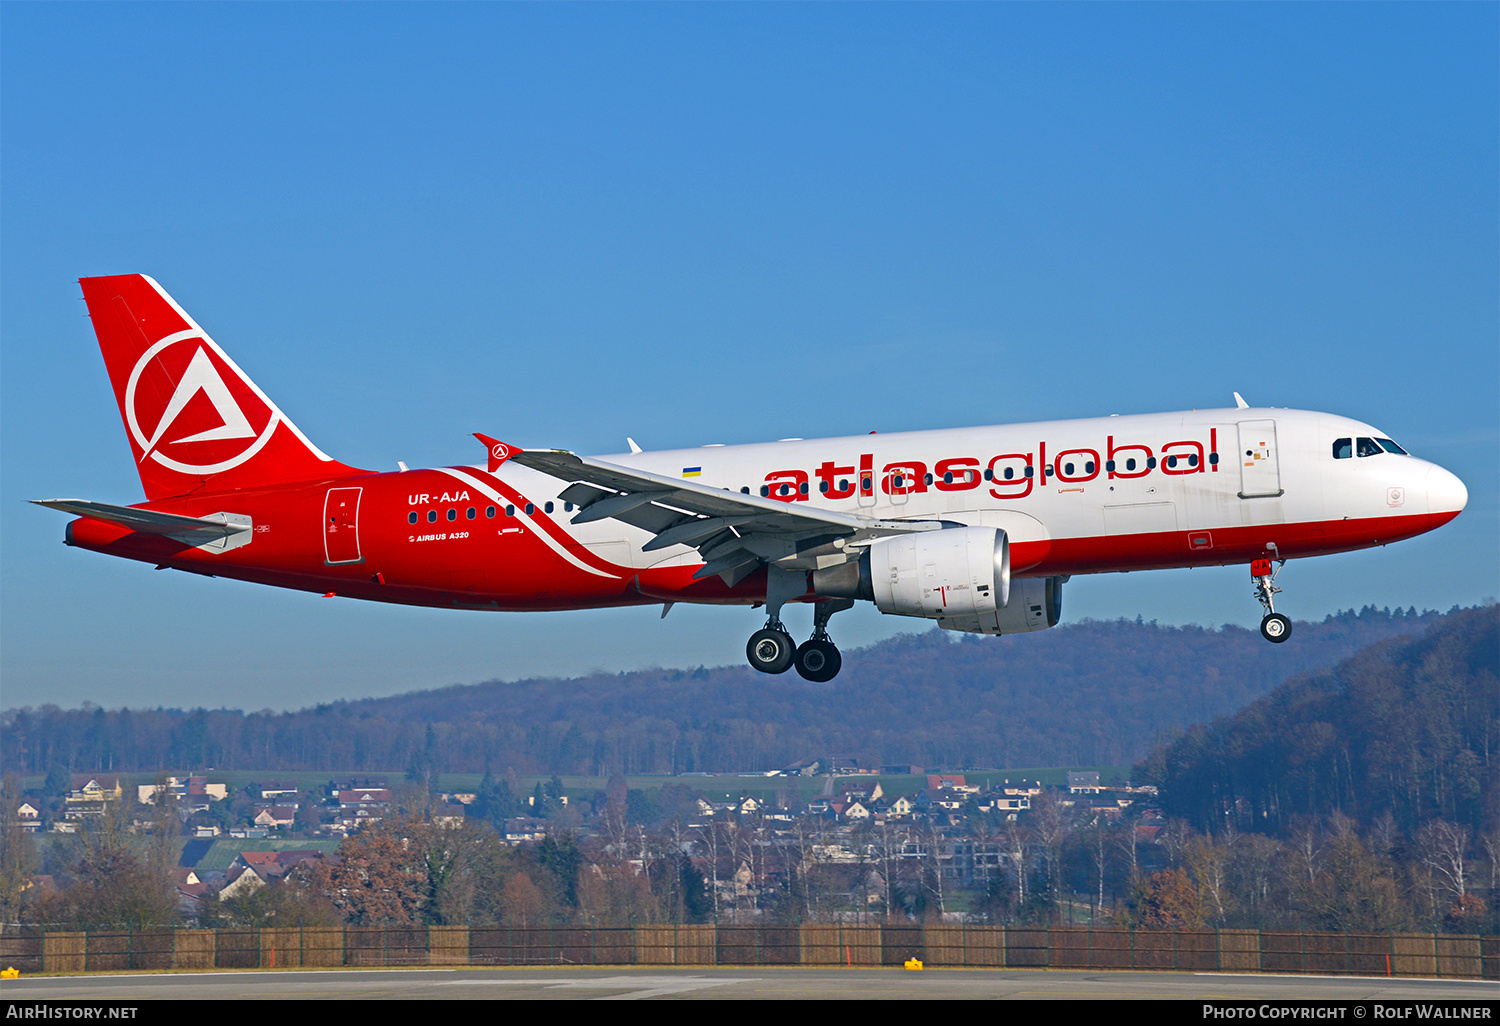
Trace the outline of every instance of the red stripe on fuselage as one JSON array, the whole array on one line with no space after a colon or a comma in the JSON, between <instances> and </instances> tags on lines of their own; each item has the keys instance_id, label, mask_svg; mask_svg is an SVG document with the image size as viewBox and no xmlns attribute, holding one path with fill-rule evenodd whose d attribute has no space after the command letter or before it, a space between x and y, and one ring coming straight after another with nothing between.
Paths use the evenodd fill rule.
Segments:
<instances>
[{"instance_id":1,"label":"red stripe on fuselage","mask_svg":"<svg viewBox=\"0 0 1500 1026\"><path fill-rule=\"evenodd\" d=\"M612 575L606 579L580 570L539 539L513 536L525 553L504 554L511 543L492 537L471 539L481 546L460 563L496 577L481 591L462 591L452 587L453 566L415 561L402 543L409 526L384 523L391 508L361 514L361 536L370 539L364 564L338 567L322 566L318 521L325 484L271 494L247 492L149 504L145 507L189 515L243 508L273 530L225 554L197 549L159 535L133 532L116 525L81 517L69 524L69 541L78 547L189 571L321 593L332 590L349 597L425 606L475 605L498 610L596 608L671 600L731 603L753 601L765 594L762 574L728 588L717 578L691 580L700 563L640 570L609 562L583 546L543 513L532 514L531 521L577 559ZM1355 550L1409 538L1447 523L1458 513L1448 512L1123 535L1107 535L1013 543L1013 562L1030 577L1245 563L1270 556L1298 558ZM464 469L522 508L527 500L520 491L493 476ZM382 474L364 479L374 486ZM489 530L502 520L483 522Z\"/></svg>"},{"instance_id":2,"label":"red stripe on fuselage","mask_svg":"<svg viewBox=\"0 0 1500 1026\"><path fill-rule=\"evenodd\" d=\"M527 499L524 494L498 477L475 468L453 468L469 474L493 488L511 503L522 510L529 500L533 506L534 512L527 515L547 533L557 543L567 547L577 557L594 568L621 578L628 578L638 572L633 568L613 563L599 556L567 532L550 516L542 512L544 504Z\"/></svg>"},{"instance_id":3,"label":"red stripe on fuselage","mask_svg":"<svg viewBox=\"0 0 1500 1026\"><path fill-rule=\"evenodd\" d=\"M1421 514L1167 532L1052 539L1050 551L1041 562L1027 570L1025 576L1048 576L1247 563L1258 558L1301 558L1362 549L1414 537L1451 520L1457 513ZM1194 540L1208 538L1208 546L1194 547Z\"/></svg>"}]
</instances>

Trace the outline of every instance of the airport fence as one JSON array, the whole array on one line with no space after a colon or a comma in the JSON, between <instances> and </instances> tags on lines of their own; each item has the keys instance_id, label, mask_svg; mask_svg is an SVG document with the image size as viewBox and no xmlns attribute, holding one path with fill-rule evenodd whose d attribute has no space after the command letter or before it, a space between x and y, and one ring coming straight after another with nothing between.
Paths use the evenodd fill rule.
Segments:
<instances>
[{"instance_id":1,"label":"airport fence","mask_svg":"<svg viewBox=\"0 0 1500 1026\"><path fill-rule=\"evenodd\" d=\"M87 973L112 971L424 966L649 965L734 966L899 966L914 957L930 967L958 967L1250 972L1500 980L1500 937L1419 933L1319 933L1255 930L1140 931L1121 928L805 924L801 925L687 925L495 927L354 927L60 932L13 926L0 933L0 965L29 973Z\"/></svg>"}]
</instances>

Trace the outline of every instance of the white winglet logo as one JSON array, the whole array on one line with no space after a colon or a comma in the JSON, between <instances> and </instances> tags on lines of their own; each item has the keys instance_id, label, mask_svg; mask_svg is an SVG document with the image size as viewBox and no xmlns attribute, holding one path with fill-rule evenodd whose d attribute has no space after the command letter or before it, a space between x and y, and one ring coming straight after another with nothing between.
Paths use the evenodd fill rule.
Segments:
<instances>
[{"instance_id":1,"label":"white winglet logo","mask_svg":"<svg viewBox=\"0 0 1500 1026\"><path fill-rule=\"evenodd\" d=\"M133 368L127 384L125 406L128 427L142 450L141 461L149 457L166 467L188 474L215 474L244 463L268 441L280 417L278 409L266 402L269 415L263 428L257 432L221 374L209 352L210 346L231 370L238 370L200 331L188 330L168 336L146 350ZM142 372L168 347L180 342L195 342L195 350L149 438L142 429L137 412L137 388ZM190 463L168 457L157 448L162 445L230 441L249 438L251 443L225 455L223 447L210 447L214 452L213 463ZM221 423L180 438L167 438L172 426L200 392L212 407Z\"/></svg>"},{"instance_id":2,"label":"white winglet logo","mask_svg":"<svg viewBox=\"0 0 1500 1026\"><path fill-rule=\"evenodd\" d=\"M504 461L508 459L511 454L509 447L502 443L497 443L491 448L491 453L495 460L500 461Z\"/></svg>"}]
</instances>

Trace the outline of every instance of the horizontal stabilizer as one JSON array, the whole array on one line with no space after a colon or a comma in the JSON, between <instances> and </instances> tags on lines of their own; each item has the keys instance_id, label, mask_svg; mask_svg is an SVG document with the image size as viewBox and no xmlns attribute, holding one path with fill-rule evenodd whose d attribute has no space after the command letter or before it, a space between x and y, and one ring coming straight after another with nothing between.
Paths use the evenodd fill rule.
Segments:
<instances>
[{"instance_id":1,"label":"horizontal stabilizer","mask_svg":"<svg viewBox=\"0 0 1500 1026\"><path fill-rule=\"evenodd\" d=\"M218 538L251 531L252 527L249 518L219 513L203 519L150 510L77 499L54 499L50 500L30 500L35 504L72 514L119 525L139 532L172 536L194 535Z\"/></svg>"}]
</instances>

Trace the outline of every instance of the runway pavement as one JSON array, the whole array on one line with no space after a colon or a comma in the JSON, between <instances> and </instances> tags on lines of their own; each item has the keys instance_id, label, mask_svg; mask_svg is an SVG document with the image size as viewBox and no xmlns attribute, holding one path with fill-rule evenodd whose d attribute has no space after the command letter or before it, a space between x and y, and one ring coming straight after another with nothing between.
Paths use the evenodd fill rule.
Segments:
<instances>
[{"instance_id":1,"label":"runway pavement","mask_svg":"<svg viewBox=\"0 0 1500 1026\"><path fill-rule=\"evenodd\" d=\"M1354 1015L1355 1004L1459 1003L1487 1014L1468 1013L1465 1018L1485 1019L1500 996L1500 984L1491 982L1342 977L975 969L840 969L836 968L506 967L381 970L317 970L126 974L25 978L0 982L0 1003L51 1002L119 1002L285 1000L438 1000L637 999L822 1000L1066 999L1276 1003L1307 1001L1347 1003L1352 1009L1339 1018L1387 1018L1370 1007ZM1267 1010L1256 1018L1280 1017ZM147 1008L136 1018L151 1018Z\"/></svg>"}]
</instances>

